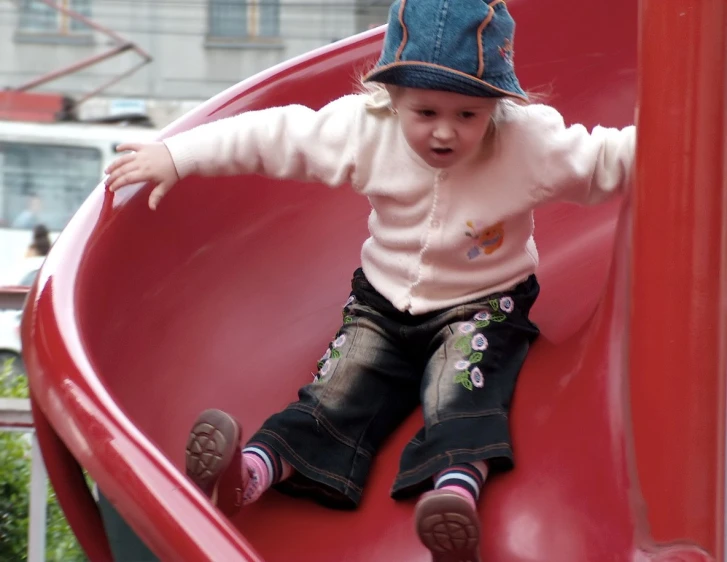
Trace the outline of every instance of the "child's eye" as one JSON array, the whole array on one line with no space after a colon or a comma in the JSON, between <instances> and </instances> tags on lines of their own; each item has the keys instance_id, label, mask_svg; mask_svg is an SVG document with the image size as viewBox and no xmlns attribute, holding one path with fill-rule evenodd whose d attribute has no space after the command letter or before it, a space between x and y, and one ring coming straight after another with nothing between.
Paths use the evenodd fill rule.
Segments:
<instances>
[{"instance_id":1,"label":"child's eye","mask_svg":"<svg viewBox=\"0 0 727 562\"><path fill-rule=\"evenodd\" d=\"M427 109L423 109L418 111L418 114L423 117L432 117L436 115L435 111Z\"/></svg>"},{"instance_id":2,"label":"child's eye","mask_svg":"<svg viewBox=\"0 0 727 562\"><path fill-rule=\"evenodd\" d=\"M469 111L465 111L461 113L461 117L464 119L469 119L473 118L476 114L473 112Z\"/></svg>"}]
</instances>

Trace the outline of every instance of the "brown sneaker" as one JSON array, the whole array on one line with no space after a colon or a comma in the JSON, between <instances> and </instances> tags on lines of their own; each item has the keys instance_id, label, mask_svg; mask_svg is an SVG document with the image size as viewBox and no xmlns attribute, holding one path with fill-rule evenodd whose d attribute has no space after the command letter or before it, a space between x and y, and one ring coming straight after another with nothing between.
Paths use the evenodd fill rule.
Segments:
<instances>
[{"instance_id":1,"label":"brown sneaker","mask_svg":"<svg viewBox=\"0 0 727 562\"><path fill-rule=\"evenodd\" d=\"M210 409L201 413L193 424L186 448L186 474L211 500L228 518L234 515L241 509L247 475L243 472L241 443L242 433L240 425L232 416L220 410Z\"/></svg>"},{"instance_id":2,"label":"brown sneaker","mask_svg":"<svg viewBox=\"0 0 727 562\"><path fill-rule=\"evenodd\" d=\"M464 497L447 490L434 490L423 495L416 506L415 512L416 530L421 541L430 551L432 555L432 562L481 562L479 550L480 528L478 515Z\"/></svg>"}]
</instances>

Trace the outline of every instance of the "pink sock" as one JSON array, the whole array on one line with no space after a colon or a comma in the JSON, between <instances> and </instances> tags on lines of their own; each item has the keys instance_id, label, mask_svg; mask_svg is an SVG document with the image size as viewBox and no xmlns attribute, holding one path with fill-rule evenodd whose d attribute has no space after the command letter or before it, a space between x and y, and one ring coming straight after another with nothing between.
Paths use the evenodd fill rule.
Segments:
<instances>
[{"instance_id":1,"label":"pink sock","mask_svg":"<svg viewBox=\"0 0 727 562\"><path fill-rule=\"evenodd\" d=\"M488 474L488 469L487 464L483 461L479 461L472 463L465 463L451 466L437 474L434 478L435 489L445 489L453 493L456 493L466 499L472 508L476 510L476 505L480 490Z\"/></svg>"},{"instance_id":2,"label":"pink sock","mask_svg":"<svg viewBox=\"0 0 727 562\"><path fill-rule=\"evenodd\" d=\"M243 453L243 470L247 470L248 475L248 479L243 496L243 505L246 505L257 500L270 485L270 474L263 460L255 454Z\"/></svg>"},{"instance_id":3,"label":"pink sock","mask_svg":"<svg viewBox=\"0 0 727 562\"><path fill-rule=\"evenodd\" d=\"M447 490L451 492L455 493L465 498L472 508L475 510L477 509L475 499L470 492L463 488L459 486L444 486L438 489L443 490Z\"/></svg>"},{"instance_id":4,"label":"pink sock","mask_svg":"<svg viewBox=\"0 0 727 562\"><path fill-rule=\"evenodd\" d=\"M243 494L243 505L247 505L259 499L262 495L272 484L272 477L268 468L264 460L256 454L247 453L243 453L242 458L243 470L247 470L248 476L248 481ZM290 464L281 459L282 471L279 481L285 480L292 474L293 470Z\"/></svg>"},{"instance_id":5,"label":"pink sock","mask_svg":"<svg viewBox=\"0 0 727 562\"><path fill-rule=\"evenodd\" d=\"M473 463L471 463L480 473L484 482L487 478L489 471L487 463L484 461L477 461Z\"/></svg>"}]
</instances>

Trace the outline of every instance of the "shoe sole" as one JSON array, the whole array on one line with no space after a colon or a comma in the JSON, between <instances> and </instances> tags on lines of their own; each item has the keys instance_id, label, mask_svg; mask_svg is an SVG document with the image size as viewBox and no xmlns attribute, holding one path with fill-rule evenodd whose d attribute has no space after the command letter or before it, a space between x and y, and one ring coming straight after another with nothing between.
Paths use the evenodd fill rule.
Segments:
<instances>
[{"instance_id":1,"label":"shoe sole","mask_svg":"<svg viewBox=\"0 0 727 562\"><path fill-rule=\"evenodd\" d=\"M480 532L477 514L461 496L454 494L442 494L423 498L416 507L416 526L418 535L421 541L432 553L432 562L482 562L479 553Z\"/></svg>"},{"instance_id":2,"label":"shoe sole","mask_svg":"<svg viewBox=\"0 0 727 562\"><path fill-rule=\"evenodd\" d=\"M221 476L229 466L239 444L241 431L239 425L233 417L219 410L206 410L198 417L193 426L187 442L185 468L187 476L210 498L215 506L217 499L217 485Z\"/></svg>"}]
</instances>

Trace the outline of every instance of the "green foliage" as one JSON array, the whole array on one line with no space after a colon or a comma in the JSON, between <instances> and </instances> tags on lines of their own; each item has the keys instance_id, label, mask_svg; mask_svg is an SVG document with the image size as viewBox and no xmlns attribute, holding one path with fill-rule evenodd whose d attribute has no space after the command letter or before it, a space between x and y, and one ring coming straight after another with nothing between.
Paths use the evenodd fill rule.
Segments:
<instances>
[{"instance_id":1,"label":"green foliage","mask_svg":"<svg viewBox=\"0 0 727 562\"><path fill-rule=\"evenodd\" d=\"M30 435L25 433L0 431L0 561L27 561L29 513L30 477L31 471ZM51 562L83 562L87 560L69 526L58 503L55 493L49 483L48 490L48 502L46 544L46 561ZM28 398L29 394L27 379L24 375L15 374L11 359L0 366L0 398Z\"/></svg>"},{"instance_id":2,"label":"green foliage","mask_svg":"<svg viewBox=\"0 0 727 562\"><path fill-rule=\"evenodd\" d=\"M30 462L29 445L26 436L16 433L2 432L0 436L0 560L27 560L28 506L28 488L30 481Z\"/></svg>"}]
</instances>

